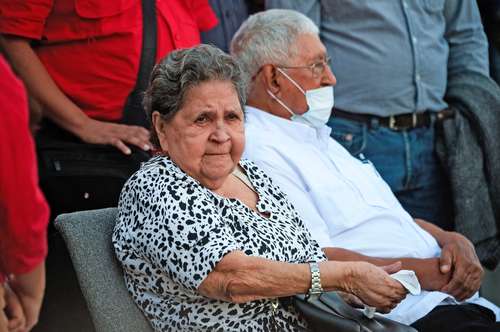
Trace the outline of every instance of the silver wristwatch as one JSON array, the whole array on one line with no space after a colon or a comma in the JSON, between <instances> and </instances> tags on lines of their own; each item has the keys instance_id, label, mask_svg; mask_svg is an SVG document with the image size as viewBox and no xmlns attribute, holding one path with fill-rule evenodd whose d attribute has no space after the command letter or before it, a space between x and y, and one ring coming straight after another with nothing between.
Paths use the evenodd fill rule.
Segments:
<instances>
[{"instance_id":1,"label":"silver wristwatch","mask_svg":"<svg viewBox=\"0 0 500 332\"><path fill-rule=\"evenodd\" d=\"M309 290L307 295L310 296L315 295L319 295L323 293L323 289L321 283L320 271L319 266L317 262L309 262L310 269L311 275L311 286Z\"/></svg>"}]
</instances>

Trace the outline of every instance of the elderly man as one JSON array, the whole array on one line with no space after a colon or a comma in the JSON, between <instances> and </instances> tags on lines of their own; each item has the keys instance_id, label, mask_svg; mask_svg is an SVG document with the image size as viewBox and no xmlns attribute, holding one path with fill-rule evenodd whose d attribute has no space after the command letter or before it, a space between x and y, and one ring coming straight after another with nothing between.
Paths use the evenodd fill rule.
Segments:
<instances>
[{"instance_id":1,"label":"elderly man","mask_svg":"<svg viewBox=\"0 0 500 332\"><path fill-rule=\"evenodd\" d=\"M246 131L247 141L245 156L266 170L288 195L300 213L312 234L331 260L365 260L379 265L401 260L404 268L415 270L425 291L417 296L410 295L389 314L389 318L412 325L422 331L442 330L445 322L453 322L454 331L497 330L500 326L494 321L500 318L499 308L474 294L480 285L482 270L470 242L457 233L446 232L422 220L413 220L403 208L369 161L355 159L338 143L329 137L331 129L326 125L333 102L333 87L337 81L330 69L327 51L318 36L318 29L311 20L297 12L286 10L271 10L250 16L232 40L231 53L240 60L251 78L246 113Z\"/></svg>"}]
</instances>

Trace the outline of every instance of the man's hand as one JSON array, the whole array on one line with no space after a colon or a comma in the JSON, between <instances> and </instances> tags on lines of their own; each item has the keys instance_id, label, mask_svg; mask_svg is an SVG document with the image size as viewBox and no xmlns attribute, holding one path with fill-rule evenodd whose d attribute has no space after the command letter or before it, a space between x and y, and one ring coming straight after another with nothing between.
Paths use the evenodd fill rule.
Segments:
<instances>
[{"instance_id":1,"label":"man's hand","mask_svg":"<svg viewBox=\"0 0 500 332\"><path fill-rule=\"evenodd\" d=\"M131 151L127 144L131 144L136 146L145 151L148 151L152 149L152 145L150 141L150 134L145 128L138 126L132 126L121 124L112 123L100 121L88 118L83 126L77 130L75 130L75 134L85 142L95 144L108 144L114 146L123 153L127 155L131 153Z\"/></svg>"},{"instance_id":2,"label":"man's hand","mask_svg":"<svg viewBox=\"0 0 500 332\"><path fill-rule=\"evenodd\" d=\"M453 296L458 300L462 301L473 295L480 287L484 272L477 256L473 245L469 240L459 233L445 231L435 225L420 219L415 219L415 222L434 237L442 249L439 265L441 273L452 273L452 279L443 287L440 290Z\"/></svg>"},{"instance_id":3,"label":"man's hand","mask_svg":"<svg viewBox=\"0 0 500 332\"><path fill-rule=\"evenodd\" d=\"M458 301L462 301L473 295L480 287L484 272L475 251L473 244L461 234L454 232L446 232L440 241L442 249L440 260L440 269L443 274L452 271L452 279L440 290L455 297Z\"/></svg>"}]
</instances>

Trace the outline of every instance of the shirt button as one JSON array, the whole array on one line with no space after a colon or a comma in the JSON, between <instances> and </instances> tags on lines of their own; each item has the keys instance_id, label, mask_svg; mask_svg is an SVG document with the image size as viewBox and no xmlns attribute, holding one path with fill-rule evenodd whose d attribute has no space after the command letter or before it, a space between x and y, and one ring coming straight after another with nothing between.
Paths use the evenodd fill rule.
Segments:
<instances>
[{"instance_id":1,"label":"shirt button","mask_svg":"<svg viewBox=\"0 0 500 332\"><path fill-rule=\"evenodd\" d=\"M406 1L403 1L403 6L405 9L408 8L408 5Z\"/></svg>"},{"instance_id":2,"label":"shirt button","mask_svg":"<svg viewBox=\"0 0 500 332\"><path fill-rule=\"evenodd\" d=\"M412 40L414 44L416 44L418 40L416 37L412 37Z\"/></svg>"},{"instance_id":3,"label":"shirt button","mask_svg":"<svg viewBox=\"0 0 500 332\"><path fill-rule=\"evenodd\" d=\"M415 76L415 80L418 81L420 81L420 77L421 78L419 74L416 74Z\"/></svg>"},{"instance_id":4,"label":"shirt button","mask_svg":"<svg viewBox=\"0 0 500 332\"><path fill-rule=\"evenodd\" d=\"M179 34L175 34L174 37L175 40L178 41L180 40L180 35Z\"/></svg>"}]
</instances>

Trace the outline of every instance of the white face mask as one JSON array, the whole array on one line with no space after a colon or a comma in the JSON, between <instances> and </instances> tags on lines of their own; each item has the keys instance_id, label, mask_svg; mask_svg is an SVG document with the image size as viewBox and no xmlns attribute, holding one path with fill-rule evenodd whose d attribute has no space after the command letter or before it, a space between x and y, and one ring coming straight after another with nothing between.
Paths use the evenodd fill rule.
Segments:
<instances>
[{"instance_id":1,"label":"white face mask","mask_svg":"<svg viewBox=\"0 0 500 332\"><path fill-rule=\"evenodd\" d=\"M270 96L274 99L292 115L291 120L297 122L303 123L316 128L321 127L327 123L334 105L334 93L333 86L329 86L305 91L288 75L282 70L279 67L278 70L298 88L305 96L308 109L304 114L295 114L287 105L268 90L267 91Z\"/></svg>"}]
</instances>

